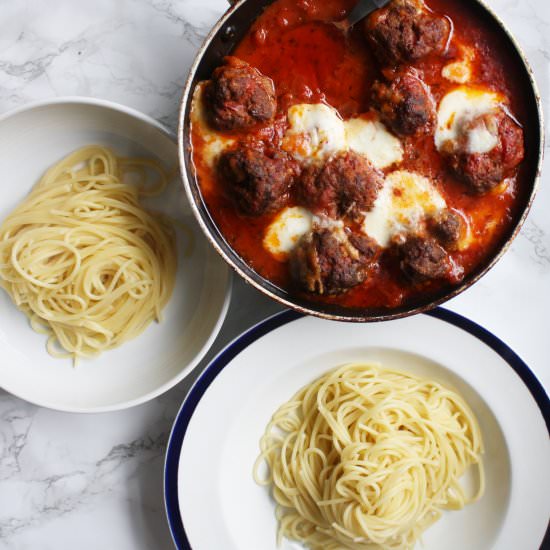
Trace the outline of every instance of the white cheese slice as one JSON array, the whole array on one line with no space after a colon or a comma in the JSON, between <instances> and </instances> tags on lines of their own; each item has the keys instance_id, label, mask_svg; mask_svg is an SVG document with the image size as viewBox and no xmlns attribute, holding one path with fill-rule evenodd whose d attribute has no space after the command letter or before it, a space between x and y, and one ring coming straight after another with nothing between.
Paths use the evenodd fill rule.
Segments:
<instances>
[{"instance_id":1,"label":"white cheese slice","mask_svg":"<svg viewBox=\"0 0 550 550\"><path fill-rule=\"evenodd\" d=\"M380 121L357 118L348 120L345 124L348 148L359 154L366 156L375 167L382 169L401 161L403 157L403 148L399 139L392 135Z\"/></svg>"},{"instance_id":2,"label":"white cheese slice","mask_svg":"<svg viewBox=\"0 0 550 550\"><path fill-rule=\"evenodd\" d=\"M320 162L337 152L347 149L344 123L336 110L325 104L297 104L289 108L288 113L289 128L284 136L282 148L299 160L306 162Z\"/></svg>"},{"instance_id":3,"label":"white cheese slice","mask_svg":"<svg viewBox=\"0 0 550 550\"><path fill-rule=\"evenodd\" d=\"M213 167L217 159L222 152L234 144L235 140L224 136L220 133L210 127L205 109L204 95L206 82L199 82L195 88L192 100L190 118L193 129L197 130L204 143L202 150L202 159L209 167Z\"/></svg>"},{"instance_id":4,"label":"white cheese slice","mask_svg":"<svg viewBox=\"0 0 550 550\"><path fill-rule=\"evenodd\" d=\"M459 136L461 127L475 118L481 115L493 112L500 107L502 97L496 92L462 86L445 95L439 104L438 113L438 120L434 138L437 149L441 150L445 145L446 150L450 145L456 144ZM468 153L484 153L490 151L498 142L498 137L490 132L476 129L477 135L468 136Z\"/></svg>"},{"instance_id":5,"label":"white cheese slice","mask_svg":"<svg viewBox=\"0 0 550 550\"><path fill-rule=\"evenodd\" d=\"M403 171L395 171L388 175L371 211L365 213L363 225L363 232L376 240L380 246L385 247L389 245L392 238L396 235L421 231L425 218L432 215L446 208L446 202L429 179L413 172Z\"/></svg>"},{"instance_id":6,"label":"white cheese slice","mask_svg":"<svg viewBox=\"0 0 550 550\"><path fill-rule=\"evenodd\" d=\"M276 257L286 256L295 246L300 238L311 229L313 218L312 214L308 210L301 207L287 207L281 211L267 229L263 241L264 248Z\"/></svg>"}]
</instances>

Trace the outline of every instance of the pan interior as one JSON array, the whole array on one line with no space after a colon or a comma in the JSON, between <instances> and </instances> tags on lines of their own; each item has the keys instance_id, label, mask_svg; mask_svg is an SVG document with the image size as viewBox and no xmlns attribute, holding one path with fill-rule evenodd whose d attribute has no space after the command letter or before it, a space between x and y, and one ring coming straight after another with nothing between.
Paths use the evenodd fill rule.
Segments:
<instances>
[{"instance_id":1,"label":"pan interior","mask_svg":"<svg viewBox=\"0 0 550 550\"><path fill-rule=\"evenodd\" d=\"M273 0L241 0L228 10L213 29L198 53L183 94L178 137L180 152L180 162L184 183L200 224L210 241L227 262L248 282L264 293L285 305L306 313L331 319L366 322L399 318L431 309L457 295L477 281L493 266L507 249L518 232L527 214L534 196L539 175L542 153L542 128L540 103L530 68L511 36L499 20L480 1L475 1L475 14L498 34L503 46L509 54L512 62L519 68L520 76L525 84L525 103L527 107L527 126L533 130L525 134L525 157L523 169L527 172L525 180L532 183L518 198L518 207L509 228L491 254L458 285L445 287L427 297L409 301L396 308L354 309L305 299L294 295L270 282L255 271L235 251L220 232L209 212L202 196L195 172L191 155L190 132L190 113L192 92L197 83L210 77L212 72L243 38L254 21Z\"/></svg>"}]
</instances>

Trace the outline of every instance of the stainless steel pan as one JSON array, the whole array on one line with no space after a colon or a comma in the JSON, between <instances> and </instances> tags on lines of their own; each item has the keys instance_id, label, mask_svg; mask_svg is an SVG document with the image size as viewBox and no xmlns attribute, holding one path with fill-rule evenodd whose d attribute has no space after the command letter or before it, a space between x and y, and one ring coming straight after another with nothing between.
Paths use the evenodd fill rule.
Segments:
<instances>
[{"instance_id":1,"label":"stainless steel pan","mask_svg":"<svg viewBox=\"0 0 550 550\"><path fill-rule=\"evenodd\" d=\"M480 0L470 0L479 12L479 16L484 18L499 31L509 46L510 56L514 56L521 67L527 93L525 98L530 126L534 128L533 134L526 142L526 161L531 187L524 196L523 202L509 232L497 250L459 285L425 300L392 309L366 310L356 310L306 300L293 295L269 282L254 271L230 246L219 231L203 201L191 158L190 137L190 113L192 93L196 84L200 81L210 78L212 71L243 37L255 19L272 0L239 0L233 4L215 25L199 50L193 63L182 95L178 132L179 156L182 179L194 213L204 233L215 248L230 266L249 283L265 294L282 304L304 313L335 320L364 322L386 320L407 316L431 309L464 291L482 277L504 254L519 231L527 215L535 195L541 170L543 151L543 124L540 98L532 71L518 43L493 11Z\"/></svg>"}]
</instances>

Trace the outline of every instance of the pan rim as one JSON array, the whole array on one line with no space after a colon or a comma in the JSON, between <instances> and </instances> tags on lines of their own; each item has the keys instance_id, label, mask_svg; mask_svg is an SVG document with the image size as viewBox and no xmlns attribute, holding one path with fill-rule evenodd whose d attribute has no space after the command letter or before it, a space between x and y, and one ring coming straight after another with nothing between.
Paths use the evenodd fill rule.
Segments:
<instances>
[{"instance_id":1,"label":"pan rim","mask_svg":"<svg viewBox=\"0 0 550 550\"><path fill-rule=\"evenodd\" d=\"M212 42L231 16L251 0L237 0L222 16L212 28L198 51L189 71L181 98L177 130L179 165L181 178L194 215L203 232L216 251L232 269L250 285L277 302L298 312L330 320L349 322L377 322L402 318L431 310L457 296L475 284L493 268L508 250L523 226L529 213L540 184L545 142L543 112L541 98L532 68L518 41L496 13L484 0L469 0L474 4L480 6L500 29L518 56L528 77L529 85L533 95L537 124L533 130L538 132L537 156L533 160L534 179L524 207L518 216L512 231L499 249L474 273L457 286L429 297L426 303L415 303L392 309L360 309L342 308L342 312L335 313L327 310L331 306L321 302L305 301L288 293L282 296L270 287L276 288L273 284L256 272L240 257L238 262L231 256L230 252L237 254L228 243L209 228L206 219L210 216L205 204L199 205L193 192L193 186L200 190L195 176L192 183L188 178L185 142L186 114L197 70Z\"/></svg>"}]
</instances>

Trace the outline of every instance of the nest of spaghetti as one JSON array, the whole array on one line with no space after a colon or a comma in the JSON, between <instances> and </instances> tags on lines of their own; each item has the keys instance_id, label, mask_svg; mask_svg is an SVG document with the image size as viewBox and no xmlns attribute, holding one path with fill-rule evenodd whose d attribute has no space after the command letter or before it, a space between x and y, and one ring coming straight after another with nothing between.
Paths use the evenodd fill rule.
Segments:
<instances>
[{"instance_id":1,"label":"nest of spaghetti","mask_svg":"<svg viewBox=\"0 0 550 550\"><path fill-rule=\"evenodd\" d=\"M424 530L440 518L443 510L457 510L481 497L484 491L484 478L482 462L482 438L477 420L461 396L435 382L371 364L348 364L326 374L301 390L275 413L261 440L261 454L256 463L254 475L258 483L269 485L277 505L276 513L279 524L279 537L299 541L314 550L352 549L357 550L412 549ZM478 466L476 493L468 496L459 481L468 468Z\"/></svg>"},{"instance_id":2,"label":"nest of spaghetti","mask_svg":"<svg viewBox=\"0 0 550 550\"><path fill-rule=\"evenodd\" d=\"M118 157L111 149L98 146L88 146L74 152L49 169L24 200L0 225L0 284L8 293L17 307L29 316L33 329L48 334L48 351L53 355L74 358L89 357L117 346L141 333L154 320L160 320L162 310L172 294L176 271L176 245L174 231L163 217L148 211L141 204L141 197L159 194L167 184L166 171L155 161L150 159Z\"/></svg>"}]
</instances>

